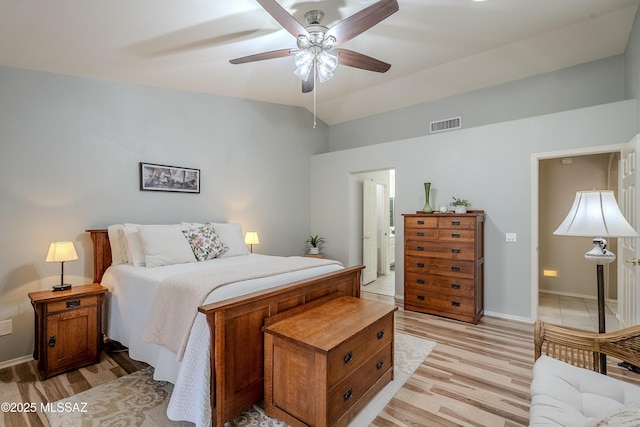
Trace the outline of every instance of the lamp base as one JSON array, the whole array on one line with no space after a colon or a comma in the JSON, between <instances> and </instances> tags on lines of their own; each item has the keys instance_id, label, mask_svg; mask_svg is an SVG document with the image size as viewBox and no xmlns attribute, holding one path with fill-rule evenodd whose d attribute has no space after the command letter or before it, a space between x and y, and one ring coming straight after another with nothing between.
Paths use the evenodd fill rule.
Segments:
<instances>
[{"instance_id":1,"label":"lamp base","mask_svg":"<svg viewBox=\"0 0 640 427\"><path fill-rule=\"evenodd\" d=\"M60 285L55 285L53 286L53 290L54 292L68 290L72 288L72 285L70 284L58 284Z\"/></svg>"}]
</instances>

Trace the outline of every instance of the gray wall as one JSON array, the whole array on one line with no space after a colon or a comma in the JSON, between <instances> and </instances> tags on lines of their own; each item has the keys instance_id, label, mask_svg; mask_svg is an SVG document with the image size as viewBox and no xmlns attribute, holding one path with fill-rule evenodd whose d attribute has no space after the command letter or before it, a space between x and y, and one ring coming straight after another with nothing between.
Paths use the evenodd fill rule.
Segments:
<instances>
[{"instance_id":1,"label":"gray wall","mask_svg":"<svg viewBox=\"0 0 640 427\"><path fill-rule=\"evenodd\" d=\"M638 104L636 120L637 131L640 133L640 7L636 14L633 28L631 32L625 53L625 94L628 99L635 99Z\"/></svg>"},{"instance_id":2,"label":"gray wall","mask_svg":"<svg viewBox=\"0 0 640 427\"><path fill-rule=\"evenodd\" d=\"M74 240L80 260L65 263L65 278L74 285L89 283L92 277L92 247L86 230L123 222L156 223L215 220L243 223L244 229L258 231L261 243L253 248L255 252L282 255L302 255L309 232L310 156L328 150L327 128L321 124L313 130L311 113L303 109L109 81L74 77L10 68L0 68L0 242L0 320L13 319L13 334L0 337L0 362L28 355L33 351L33 313L27 293L48 288L59 281L60 265L44 262L50 241ZM201 193L196 195L139 191L138 165L140 161L196 168L201 169Z\"/></svg>"},{"instance_id":3,"label":"gray wall","mask_svg":"<svg viewBox=\"0 0 640 427\"><path fill-rule=\"evenodd\" d=\"M587 147L627 143L635 134L636 100L629 100L598 106L427 136L315 155L312 160L312 173L319 178L312 181L311 218L312 229L326 237L339 250L334 255L348 264L360 264L359 253L359 180L356 174L362 171L392 168L396 169L396 207L397 217L396 240L401 243L404 232L400 214L418 211L424 206L424 182L431 182L431 206L447 205L452 195L471 200L474 209L485 209L487 216L485 231L485 313L524 320L531 320L531 233L532 219L531 204L532 154ZM396 295L403 295L403 263L398 261L396 265ZM518 243L505 243L506 232L517 234ZM402 244L396 246L396 260L401 260L403 255Z\"/></svg>"},{"instance_id":4,"label":"gray wall","mask_svg":"<svg viewBox=\"0 0 640 427\"><path fill-rule=\"evenodd\" d=\"M435 101L401 109L382 114L330 126L330 150L335 151L420 136L428 134L429 122L461 116L463 128L467 128L608 103L625 99L624 94L624 55L618 55L613 57L503 84Z\"/></svg>"}]
</instances>

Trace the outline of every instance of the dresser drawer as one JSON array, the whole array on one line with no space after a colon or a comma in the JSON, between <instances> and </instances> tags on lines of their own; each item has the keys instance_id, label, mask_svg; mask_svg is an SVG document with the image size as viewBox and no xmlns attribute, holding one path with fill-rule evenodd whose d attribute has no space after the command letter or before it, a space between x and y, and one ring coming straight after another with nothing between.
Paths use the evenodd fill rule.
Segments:
<instances>
[{"instance_id":1,"label":"dresser drawer","mask_svg":"<svg viewBox=\"0 0 640 427\"><path fill-rule=\"evenodd\" d=\"M440 293L469 298L473 298L475 294L475 283L472 279L450 278L452 277L430 275L407 272L405 278L405 288L409 287L420 291L424 293Z\"/></svg>"},{"instance_id":2,"label":"dresser drawer","mask_svg":"<svg viewBox=\"0 0 640 427\"><path fill-rule=\"evenodd\" d=\"M446 276L453 278L466 278L473 279L475 274L475 262L471 261L450 260L437 258L419 257L405 256L405 273L413 272L423 274Z\"/></svg>"},{"instance_id":3,"label":"dresser drawer","mask_svg":"<svg viewBox=\"0 0 640 427\"><path fill-rule=\"evenodd\" d=\"M405 241L429 241L433 242L438 240L438 228L410 228L405 230Z\"/></svg>"},{"instance_id":4,"label":"dresser drawer","mask_svg":"<svg viewBox=\"0 0 640 427\"><path fill-rule=\"evenodd\" d=\"M471 243L475 243L475 231L473 230L457 229L438 229L438 242L452 242Z\"/></svg>"},{"instance_id":5,"label":"dresser drawer","mask_svg":"<svg viewBox=\"0 0 640 427\"><path fill-rule=\"evenodd\" d=\"M411 217L407 216L409 217L405 217L405 229L414 229L418 228L420 229L427 228L431 228L435 229L438 228L438 219L440 218L434 217Z\"/></svg>"},{"instance_id":6,"label":"dresser drawer","mask_svg":"<svg viewBox=\"0 0 640 427\"><path fill-rule=\"evenodd\" d=\"M361 367L353 372L328 391L327 400L329 426L334 424L340 416L344 413L367 392L368 389L390 369L392 369L392 357L393 347L390 341L383 347L376 354L365 361Z\"/></svg>"},{"instance_id":7,"label":"dresser drawer","mask_svg":"<svg viewBox=\"0 0 640 427\"><path fill-rule=\"evenodd\" d=\"M393 335L393 313L392 313L370 325L354 336L330 351L327 357L328 373L327 371L328 383L328 387L331 388L341 380L356 370L369 358L371 354L376 353L392 341Z\"/></svg>"},{"instance_id":8,"label":"dresser drawer","mask_svg":"<svg viewBox=\"0 0 640 427\"><path fill-rule=\"evenodd\" d=\"M410 306L429 309L435 312L439 311L464 315L474 315L475 309L474 299L470 298L466 298L440 293L430 292L426 292L419 289L412 289L410 288L405 290L405 303Z\"/></svg>"},{"instance_id":9,"label":"dresser drawer","mask_svg":"<svg viewBox=\"0 0 640 427\"><path fill-rule=\"evenodd\" d=\"M475 245L472 243L444 243L424 242L409 240L405 244L406 256L425 257L432 257L448 259L473 261L476 257L475 250Z\"/></svg>"},{"instance_id":10,"label":"dresser drawer","mask_svg":"<svg viewBox=\"0 0 640 427\"><path fill-rule=\"evenodd\" d=\"M477 222L475 217L438 217L438 229L457 229L476 230Z\"/></svg>"},{"instance_id":11,"label":"dresser drawer","mask_svg":"<svg viewBox=\"0 0 640 427\"><path fill-rule=\"evenodd\" d=\"M93 306L97 305L98 301L98 295L87 296L74 298L70 298L65 300L57 301L46 304L46 312L51 313L89 306Z\"/></svg>"}]
</instances>

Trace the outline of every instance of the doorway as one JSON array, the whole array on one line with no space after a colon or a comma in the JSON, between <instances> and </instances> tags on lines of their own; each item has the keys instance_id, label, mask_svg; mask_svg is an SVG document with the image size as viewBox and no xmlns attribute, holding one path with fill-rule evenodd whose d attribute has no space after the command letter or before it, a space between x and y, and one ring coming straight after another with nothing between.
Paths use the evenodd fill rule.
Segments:
<instances>
[{"instance_id":1,"label":"doorway","mask_svg":"<svg viewBox=\"0 0 640 427\"><path fill-rule=\"evenodd\" d=\"M362 211L360 217L362 225L362 263L365 267L362 282L362 290L374 293L391 296L395 295L395 176L395 169L385 169L354 174L361 183L362 193Z\"/></svg>"},{"instance_id":2,"label":"doorway","mask_svg":"<svg viewBox=\"0 0 640 427\"><path fill-rule=\"evenodd\" d=\"M597 294L595 265L584 259L584 254L592 245L592 237L577 237L555 236L553 232L561 222L571 207L576 191L594 189L609 189L617 193L620 151L616 145L598 148L532 155L532 174L536 175L532 181L532 230L534 230L532 242L532 318L581 329L597 331ZM607 331L619 329L617 317L617 265L613 263L605 268L605 293L607 304ZM617 249L617 239L607 239L609 249L615 253Z\"/></svg>"}]
</instances>

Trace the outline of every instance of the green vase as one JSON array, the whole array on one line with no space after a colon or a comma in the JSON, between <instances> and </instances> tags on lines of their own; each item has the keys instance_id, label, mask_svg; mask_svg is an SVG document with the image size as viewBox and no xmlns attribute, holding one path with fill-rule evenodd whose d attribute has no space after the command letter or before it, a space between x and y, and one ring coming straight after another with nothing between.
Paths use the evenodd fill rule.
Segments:
<instances>
[{"instance_id":1,"label":"green vase","mask_svg":"<svg viewBox=\"0 0 640 427\"><path fill-rule=\"evenodd\" d=\"M427 182L424 185L426 200L426 202L422 210L423 213L432 213L433 211L429 203L430 189L431 183Z\"/></svg>"}]
</instances>

